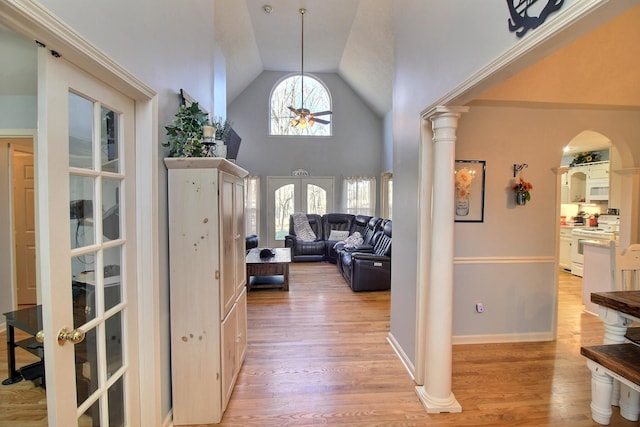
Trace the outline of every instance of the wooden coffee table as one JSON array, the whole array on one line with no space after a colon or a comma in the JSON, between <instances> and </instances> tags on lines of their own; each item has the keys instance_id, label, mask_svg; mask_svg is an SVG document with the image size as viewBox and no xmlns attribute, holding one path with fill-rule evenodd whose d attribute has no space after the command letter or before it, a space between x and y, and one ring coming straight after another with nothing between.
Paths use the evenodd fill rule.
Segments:
<instances>
[{"instance_id":1,"label":"wooden coffee table","mask_svg":"<svg viewBox=\"0 0 640 427\"><path fill-rule=\"evenodd\" d=\"M289 265L291 262L291 252L290 248L274 248L275 256L268 258L260 258L259 253L264 248L253 248L246 256L247 291L249 291L253 288L277 287L285 291L289 291Z\"/></svg>"}]
</instances>

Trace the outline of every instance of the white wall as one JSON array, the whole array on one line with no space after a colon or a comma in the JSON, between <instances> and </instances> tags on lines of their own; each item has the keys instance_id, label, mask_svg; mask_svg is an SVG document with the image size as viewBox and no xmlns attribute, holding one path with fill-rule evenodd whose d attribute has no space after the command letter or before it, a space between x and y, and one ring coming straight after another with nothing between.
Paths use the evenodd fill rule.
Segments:
<instances>
[{"instance_id":1,"label":"white wall","mask_svg":"<svg viewBox=\"0 0 640 427\"><path fill-rule=\"evenodd\" d=\"M337 74L313 74L324 82L329 90L333 101L331 121L333 137L268 136L269 98L273 86L287 73L264 71L229 105L228 116L233 123L233 127L242 138L237 160L237 164L249 171L253 175L261 176L262 192L266 194L266 176L291 176L292 171L301 168L309 171L311 176L335 176L335 210L340 211L342 175L371 175L380 177L383 148L383 122ZM266 239L266 222L263 214L261 228L261 240ZM262 197L262 212L266 212L266 197Z\"/></svg>"},{"instance_id":2,"label":"white wall","mask_svg":"<svg viewBox=\"0 0 640 427\"><path fill-rule=\"evenodd\" d=\"M393 137L393 113L390 111L385 115L384 120L384 134L383 149L382 164L381 168L382 172L393 172L393 148L394 144Z\"/></svg>"},{"instance_id":3,"label":"white wall","mask_svg":"<svg viewBox=\"0 0 640 427\"><path fill-rule=\"evenodd\" d=\"M394 5L395 61L393 112L394 145L393 156L394 190L393 201L394 235L394 251L392 273L391 333L412 362L415 355L417 263L418 198L416 194L418 186L421 125L420 113L513 43L516 39L506 28L508 13L505 3L496 1L454 2L446 0L429 0L417 2L409 0L395 0Z\"/></svg>"}]
</instances>

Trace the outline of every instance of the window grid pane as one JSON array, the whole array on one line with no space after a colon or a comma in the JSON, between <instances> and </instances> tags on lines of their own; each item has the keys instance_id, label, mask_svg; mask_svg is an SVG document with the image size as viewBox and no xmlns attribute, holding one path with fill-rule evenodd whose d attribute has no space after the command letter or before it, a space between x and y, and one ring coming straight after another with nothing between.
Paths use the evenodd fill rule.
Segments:
<instances>
[{"instance_id":1,"label":"window grid pane","mask_svg":"<svg viewBox=\"0 0 640 427\"><path fill-rule=\"evenodd\" d=\"M294 116L289 107L298 108L304 108L316 113L331 110L331 99L327 88L317 79L309 75L304 75L304 89L301 94L301 75L297 75L286 78L278 83L271 94L270 105L270 135L332 136L332 124L317 124L301 129L290 124ZM331 121L331 114L319 118Z\"/></svg>"},{"instance_id":2,"label":"window grid pane","mask_svg":"<svg viewBox=\"0 0 640 427\"><path fill-rule=\"evenodd\" d=\"M375 201L374 197L375 191L375 178L366 177L358 178L353 178L345 177L343 180L343 184L344 204L346 212L355 215L374 215L375 206Z\"/></svg>"}]
</instances>

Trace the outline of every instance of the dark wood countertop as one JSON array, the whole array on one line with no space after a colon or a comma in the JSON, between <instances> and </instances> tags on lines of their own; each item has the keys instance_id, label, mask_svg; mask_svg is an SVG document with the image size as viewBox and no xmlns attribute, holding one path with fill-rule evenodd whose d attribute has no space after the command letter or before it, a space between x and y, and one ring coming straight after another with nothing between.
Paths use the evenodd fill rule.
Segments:
<instances>
[{"instance_id":1,"label":"dark wood countertop","mask_svg":"<svg viewBox=\"0 0 640 427\"><path fill-rule=\"evenodd\" d=\"M640 291L616 291L614 292L599 292L591 294L591 302L606 307L613 309L622 313L630 315L634 317L640 318Z\"/></svg>"}]
</instances>

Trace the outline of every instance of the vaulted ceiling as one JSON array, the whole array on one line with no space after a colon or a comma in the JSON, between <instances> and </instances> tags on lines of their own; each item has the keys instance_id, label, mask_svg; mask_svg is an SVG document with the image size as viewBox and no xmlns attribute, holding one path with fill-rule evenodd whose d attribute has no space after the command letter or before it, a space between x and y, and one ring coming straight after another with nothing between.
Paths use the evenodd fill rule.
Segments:
<instances>
[{"instance_id":1,"label":"vaulted ceiling","mask_svg":"<svg viewBox=\"0 0 640 427\"><path fill-rule=\"evenodd\" d=\"M304 18L304 73L338 73L380 117L392 109L393 52L392 0L323 0L319 1L299 0L217 0L215 4L215 28L216 38L226 58L227 68L227 99L230 103L264 70L270 71L301 72L301 21L300 8L307 8ZM265 4L272 8L269 14L264 9Z\"/></svg>"},{"instance_id":2,"label":"vaulted ceiling","mask_svg":"<svg viewBox=\"0 0 640 427\"><path fill-rule=\"evenodd\" d=\"M304 72L336 72L381 116L392 109L392 86L394 59L393 48L393 0L216 0L215 21L216 37L227 60L227 98L230 103L264 70L291 72L300 72L301 26L299 8L306 7ZM640 7L639 5L589 34L546 58L480 96L475 102L499 102L565 104L611 108L637 108L640 103ZM265 12L264 8L267 4L271 6L271 13Z\"/></svg>"}]
</instances>

